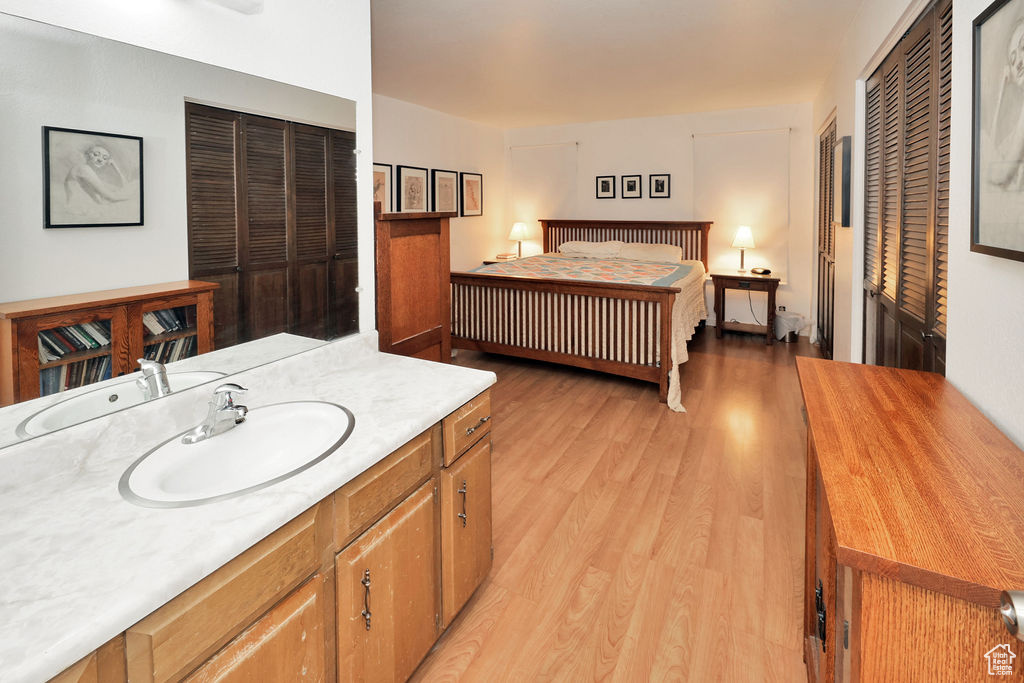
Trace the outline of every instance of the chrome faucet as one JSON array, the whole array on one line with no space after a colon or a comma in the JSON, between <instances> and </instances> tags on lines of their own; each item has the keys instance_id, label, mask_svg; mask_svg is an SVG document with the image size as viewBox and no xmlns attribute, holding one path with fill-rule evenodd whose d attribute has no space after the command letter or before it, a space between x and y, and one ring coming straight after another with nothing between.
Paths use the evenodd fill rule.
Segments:
<instances>
[{"instance_id":1,"label":"chrome faucet","mask_svg":"<svg viewBox=\"0 0 1024 683\"><path fill-rule=\"evenodd\" d=\"M238 384L227 383L217 387L209 403L209 410L205 419L202 423L185 434L180 441L184 444L193 444L205 440L229 430L245 421L248 411L247 406L235 404L233 396L243 394L248 390Z\"/></svg>"},{"instance_id":2,"label":"chrome faucet","mask_svg":"<svg viewBox=\"0 0 1024 683\"><path fill-rule=\"evenodd\" d=\"M141 357L138 361L141 371L141 375L135 382L142 392L146 401L165 396L171 393L165 366L158 362L146 359Z\"/></svg>"}]
</instances>

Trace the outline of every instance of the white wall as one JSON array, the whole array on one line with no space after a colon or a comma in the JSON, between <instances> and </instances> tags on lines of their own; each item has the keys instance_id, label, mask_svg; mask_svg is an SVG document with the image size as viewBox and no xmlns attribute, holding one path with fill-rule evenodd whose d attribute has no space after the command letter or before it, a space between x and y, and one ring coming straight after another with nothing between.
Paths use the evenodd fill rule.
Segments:
<instances>
[{"instance_id":1,"label":"white wall","mask_svg":"<svg viewBox=\"0 0 1024 683\"><path fill-rule=\"evenodd\" d=\"M569 186L575 194L575 216L508 215L508 220L533 223L539 218L586 218L668 220L717 220L717 215L696 215L703 198L694 196L696 175L701 172L695 165L695 137L769 130L789 129L788 157L782 160L782 169L788 168L789 206L788 241L772 245L779 253L768 266L783 275L786 284L779 289L778 302L791 310L809 315L812 297L811 281L813 221L813 135L810 104L791 105L507 130L506 143L511 149L561 143L578 143L576 180ZM713 227L709 262L713 268L738 267L738 254L729 247L737 225L718 223ZM671 174L671 196L667 199L648 199L648 174L665 173ZM643 174L643 199L621 199L621 175ZM616 199L595 198L595 177L601 175L617 175ZM749 312L729 303L728 316L746 322L751 320ZM758 183L749 187L751 198L769 186L777 188L775 177L763 187ZM758 265L765 255L755 250L747 251L748 264ZM524 251L539 252L539 240L524 246ZM521 205L520 198L510 197L509 207ZM766 152L752 148L754 158ZM763 322L763 307L755 309ZM558 178L551 178L552 184L563 181Z\"/></svg>"},{"instance_id":2,"label":"white wall","mask_svg":"<svg viewBox=\"0 0 1024 683\"><path fill-rule=\"evenodd\" d=\"M140 3L117 0L0 0L1 11L213 64L350 99L357 103L357 146L362 152L358 161L359 206L371 206L372 124L369 0L292 0L286 2L267 2L263 13L247 16L201 0L149 0ZM373 278L373 228L370 210L359 215L361 297L360 302L360 329L374 329ZM116 252L103 267L112 270L119 266ZM151 253L159 253L162 245L157 240L148 246ZM187 263L180 263L180 278L187 277Z\"/></svg>"},{"instance_id":3,"label":"white wall","mask_svg":"<svg viewBox=\"0 0 1024 683\"><path fill-rule=\"evenodd\" d=\"M451 219L451 268L456 271L467 270L481 265L481 260L515 248L506 238L512 225L504 220L505 188L504 138L501 129L473 122L392 98L373 95L374 162L401 165L483 174L483 215ZM393 183L398 184L397 168L393 172Z\"/></svg>"},{"instance_id":4,"label":"white wall","mask_svg":"<svg viewBox=\"0 0 1024 683\"><path fill-rule=\"evenodd\" d=\"M990 4L990 0L954 0L953 104L951 142L949 309L947 329L946 377L1020 446L1024 446L1024 317L1024 303L1018 293L1024 291L1024 263L972 253L969 248L971 221L972 88L972 20ZM860 361L862 348L863 156L863 82L913 20L926 6L926 0L865 0L860 13L849 28L840 57L814 103L814 125L822 124L833 110L837 113L837 134L854 136L853 230L840 230L837 243L836 322L836 359Z\"/></svg>"}]
</instances>

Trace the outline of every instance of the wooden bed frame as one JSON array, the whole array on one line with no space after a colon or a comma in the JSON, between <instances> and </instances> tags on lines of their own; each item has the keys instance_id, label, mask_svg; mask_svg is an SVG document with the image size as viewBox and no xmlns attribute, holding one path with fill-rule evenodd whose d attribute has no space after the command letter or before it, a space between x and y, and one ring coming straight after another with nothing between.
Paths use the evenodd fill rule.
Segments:
<instances>
[{"instance_id":1,"label":"wooden bed frame","mask_svg":"<svg viewBox=\"0 0 1024 683\"><path fill-rule=\"evenodd\" d=\"M672 306L679 288L490 275L481 273L451 273L452 348L469 349L565 364L658 383L660 401L667 401L671 351ZM556 252L563 242L616 240L680 246L685 260L701 260L707 271L710 222L565 220L541 219L544 252ZM620 360L607 359L607 355L617 355Z\"/></svg>"}]
</instances>

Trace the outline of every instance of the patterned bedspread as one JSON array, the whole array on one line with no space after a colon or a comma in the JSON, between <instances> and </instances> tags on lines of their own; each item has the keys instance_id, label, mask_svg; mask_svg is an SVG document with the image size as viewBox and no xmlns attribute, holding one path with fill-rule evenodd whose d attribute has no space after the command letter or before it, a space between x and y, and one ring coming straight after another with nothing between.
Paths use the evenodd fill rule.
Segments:
<instances>
[{"instance_id":1,"label":"patterned bedspread","mask_svg":"<svg viewBox=\"0 0 1024 683\"><path fill-rule=\"evenodd\" d=\"M606 282L659 286L670 286L687 275L692 269L691 265L617 259L574 258L553 254L542 254L513 261L497 263L476 268L470 272L507 276Z\"/></svg>"}]
</instances>

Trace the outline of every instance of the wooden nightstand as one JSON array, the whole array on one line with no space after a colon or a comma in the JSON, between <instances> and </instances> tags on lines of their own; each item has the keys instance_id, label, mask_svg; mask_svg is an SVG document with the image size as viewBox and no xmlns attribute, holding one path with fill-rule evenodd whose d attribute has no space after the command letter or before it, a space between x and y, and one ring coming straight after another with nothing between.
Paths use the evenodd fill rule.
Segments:
<instances>
[{"instance_id":1,"label":"wooden nightstand","mask_svg":"<svg viewBox=\"0 0 1024 683\"><path fill-rule=\"evenodd\" d=\"M503 259L499 260L495 259L486 259L482 261L482 265L490 265L498 263L505 263L515 261L519 259L515 258L513 259Z\"/></svg>"},{"instance_id":2,"label":"wooden nightstand","mask_svg":"<svg viewBox=\"0 0 1024 683\"><path fill-rule=\"evenodd\" d=\"M776 305L776 292L780 278L746 273L710 273L714 286L714 309L716 320L716 337L721 338L725 330L737 331L758 334L765 334L767 346L774 342L774 324ZM765 326L749 323L727 322L725 314L725 293L727 289L746 291L762 291L767 293L768 302L767 319Z\"/></svg>"}]
</instances>

